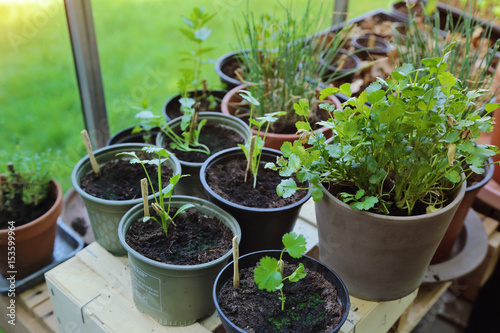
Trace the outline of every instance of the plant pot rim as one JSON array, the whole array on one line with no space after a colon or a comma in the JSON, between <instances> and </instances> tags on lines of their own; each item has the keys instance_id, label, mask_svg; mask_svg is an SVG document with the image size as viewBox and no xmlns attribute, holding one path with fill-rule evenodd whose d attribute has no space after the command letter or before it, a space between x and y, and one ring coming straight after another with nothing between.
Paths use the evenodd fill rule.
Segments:
<instances>
[{"instance_id":1,"label":"plant pot rim","mask_svg":"<svg viewBox=\"0 0 500 333\"><path fill-rule=\"evenodd\" d=\"M132 125L127 127L126 127L119 130L112 135L110 137L107 141L105 146L107 147L113 145L121 144L123 143L119 143L113 144L111 141L121 134L124 134L128 132L129 130L130 132L136 127L140 125ZM159 127L156 127L152 129L151 130L152 133L159 131ZM125 143L134 143L132 142L122 142Z\"/></svg>"},{"instance_id":2,"label":"plant pot rim","mask_svg":"<svg viewBox=\"0 0 500 333\"><path fill-rule=\"evenodd\" d=\"M167 113L167 105L172 102L172 101L177 99L177 100L181 98L181 94L176 94L167 99L165 103L163 104L162 109L162 114L167 121L174 120L170 118ZM213 89L211 90L207 90L208 93L212 93L215 92L222 93L220 94L227 92L223 89ZM203 112L214 112L212 111L200 111ZM189 90L188 93L193 91L195 90ZM200 89L199 89L196 91L204 91ZM220 112L215 112L218 113Z\"/></svg>"},{"instance_id":3,"label":"plant pot rim","mask_svg":"<svg viewBox=\"0 0 500 333\"><path fill-rule=\"evenodd\" d=\"M122 200L109 200L96 197L89 194L82 189L80 185L80 179L77 179L77 172L87 164L90 164L90 159L88 154L78 162L73 169L71 178L74 189L85 199L96 203L115 206L128 205L134 205L143 201L142 197L134 199ZM94 151L97 160L99 154L114 150L122 152L132 149L136 149L141 152L143 147L155 146L150 144L134 143L123 143L104 147L103 147ZM181 166L177 158L173 154L168 158L174 165L173 172L176 168L181 174ZM160 192L156 192L148 196L148 200L150 200ZM108 159L104 162L110 161ZM167 161L163 163L169 163Z\"/></svg>"},{"instance_id":4,"label":"plant pot rim","mask_svg":"<svg viewBox=\"0 0 500 333\"><path fill-rule=\"evenodd\" d=\"M307 255L303 255L302 258L296 259L300 261L303 257L304 258L322 266L333 274L339 281L347 300L346 304L341 304L343 308L344 313L337 327L339 330L347 319L350 311L350 301L349 294L347 288L342 280L334 270L324 263L318 260ZM232 322L228 319L224 313L220 308L218 300L218 295L216 291L216 288L221 276L226 269L229 269L234 262L234 260L232 260L219 272L214 282L212 291L212 295L214 302L216 308L219 315L223 316L225 321L232 324L240 332L246 332L241 330ZM262 255L270 253L276 254L281 253L281 250L260 250L262 251L257 251L246 254L239 257L239 261L240 259L253 255ZM338 289L337 291L337 295L341 293Z\"/></svg>"},{"instance_id":5,"label":"plant pot rim","mask_svg":"<svg viewBox=\"0 0 500 333\"><path fill-rule=\"evenodd\" d=\"M367 53L380 55L387 54L391 49L392 48L390 43L388 42L383 38L376 35L359 35L352 38L351 41L354 47L359 50L363 52L367 52ZM369 39L373 36L376 41L384 45L382 47L378 47L370 48L359 43L359 40L368 39Z\"/></svg>"},{"instance_id":6,"label":"plant pot rim","mask_svg":"<svg viewBox=\"0 0 500 333\"><path fill-rule=\"evenodd\" d=\"M260 208L244 206L227 200L216 193L208 185L206 179L206 170L210 164L223 155L244 155L243 151L238 147L233 147L222 150L211 156L204 162L200 170L200 180L205 190L209 192L209 194L226 205L234 207L238 209L243 210L255 212L266 212L270 213L273 212L277 212L287 210L291 208L299 206L305 203L311 196L311 189L309 189L304 197L297 201L289 205L281 207L275 208ZM263 152L280 156L281 152L277 150L269 148L264 147Z\"/></svg>"},{"instance_id":7,"label":"plant pot rim","mask_svg":"<svg viewBox=\"0 0 500 333\"><path fill-rule=\"evenodd\" d=\"M34 220L20 226L16 226L15 231L17 233L31 228L37 224L42 220L46 219L48 215L54 214L59 209L59 213L56 214L59 215L62 209L63 192L61 186L56 180L52 178L49 182L53 185L56 193L54 204L43 214ZM6 238L9 231L8 227L7 229L0 229L0 238ZM50 190L50 184L49 186L49 192Z\"/></svg>"},{"instance_id":8,"label":"plant pot rim","mask_svg":"<svg viewBox=\"0 0 500 333\"><path fill-rule=\"evenodd\" d=\"M207 123L213 123L217 121L217 118L221 118L231 120L229 121L234 121L245 128L249 127L242 120L232 116L223 113L217 112L210 112L207 111L203 112L199 112L199 119L203 119L208 118ZM181 166L197 168L200 168L204 162L190 162L179 159L178 160ZM183 120L179 117L169 121L168 124L170 127L173 123L174 129ZM157 138L156 146L161 147L160 143L164 140L165 134L160 132ZM168 148L164 148L172 154L175 155L175 153ZM234 131L237 132L234 128L230 128ZM208 159L209 158L214 155L209 155ZM242 139L246 140L245 137Z\"/></svg>"},{"instance_id":9,"label":"plant pot rim","mask_svg":"<svg viewBox=\"0 0 500 333\"><path fill-rule=\"evenodd\" d=\"M248 85L246 84L242 84L227 92L223 99L221 103L221 110L223 114L230 115L236 118L236 117L231 115L229 111L229 102L233 95L236 95L237 91L246 89ZM287 134L273 133L269 132L266 134L266 138L271 139L282 138L286 141L292 141L296 140L298 136L295 134ZM340 100L335 96L328 96L331 98L337 109L343 109ZM316 133L319 131L325 132L328 129L325 127L321 127L313 131ZM252 134L257 135L257 131L252 128ZM245 125L248 127L248 124Z\"/></svg>"},{"instance_id":10,"label":"plant pot rim","mask_svg":"<svg viewBox=\"0 0 500 333\"><path fill-rule=\"evenodd\" d=\"M408 222L413 220L416 218L422 218L429 219L448 211L460 203L464 196L466 188L466 182L464 181L461 185L459 190L454 199L447 205L443 208L431 213L422 214L418 215L406 216L395 216L380 214L364 211L357 211L350 208L351 207L334 196L325 188L323 184L320 184L324 195L330 200L333 200L336 204L341 206L345 209L351 210L356 214L362 214L370 216L373 218L382 219L386 220L387 223L395 223ZM321 199L325 201L325 198Z\"/></svg>"},{"instance_id":11,"label":"plant pot rim","mask_svg":"<svg viewBox=\"0 0 500 333\"><path fill-rule=\"evenodd\" d=\"M361 60L355 53L342 49L338 49L338 53L342 54L347 55L348 58L350 58L354 60L356 64L356 66L352 68L336 70L338 68L330 64L325 62L324 54L328 52L326 51L321 52L319 59L319 61L321 64L326 66L328 70L333 71L337 71L340 73L347 73L352 71L353 73L351 74L354 74L356 69L359 69L361 66Z\"/></svg>"},{"instance_id":12,"label":"plant pot rim","mask_svg":"<svg viewBox=\"0 0 500 333\"><path fill-rule=\"evenodd\" d=\"M220 77L234 85L238 86L242 84L242 82L227 75L223 72L222 71L222 67L229 59L234 57L237 55L246 53L250 52L250 49L247 49L243 50L238 50L229 52L219 57L214 65L215 67L216 72Z\"/></svg>"},{"instance_id":13,"label":"plant pot rim","mask_svg":"<svg viewBox=\"0 0 500 333\"><path fill-rule=\"evenodd\" d=\"M206 263L191 265L179 265L163 263L146 257L139 253L129 246L125 240L124 236L133 221L132 219L135 215L139 215L143 210L143 203L140 203L131 208L122 218L118 227L118 233L119 239L122 245L126 250L128 254L132 256L136 259L158 268L171 270L174 271L187 271L200 270L217 265L228 258L232 253L232 249L223 255L216 259ZM181 202L187 201L192 203L193 202L207 206L211 209L226 212L214 204L206 200L196 197L181 195L172 195L172 204L177 200ZM232 217L231 223L235 226L235 230L234 234L238 235L239 241L241 240L241 230L236 220L230 215L227 212L226 214ZM222 220L218 216L217 214L216 216L221 222ZM128 224L127 220L132 220Z\"/></svg>"}]
</instances>

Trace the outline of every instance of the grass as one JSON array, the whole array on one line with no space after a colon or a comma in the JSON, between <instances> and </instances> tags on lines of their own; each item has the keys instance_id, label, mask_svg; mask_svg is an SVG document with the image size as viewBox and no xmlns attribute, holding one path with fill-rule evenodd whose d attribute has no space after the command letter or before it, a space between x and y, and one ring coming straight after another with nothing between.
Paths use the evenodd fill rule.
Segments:
<instances>
[{"instance_id":1,"label":"grass","mask_svg":"<svg viewBox=\"0 0 500 333\"><path fill-rule=\"evenodd\" d=\"M0 0L0 97L1 112L0 123L0 158L3 162L12 154L20 150L38 152L51 148L61 150L60 166L55 177L67 191L71 186L70 174L76 162L86 154L79 133L84 126L66 18L62 0L15 1ZM189 13L194 6L205 6L207 10L218 14L209 25L213 32L207 43L217 48L210 55L214 59L233 49L236 44L232 22L239 19L246 6L246 0L183 1L145 0L111 0L92 2L109 123L111 133L135 123L133 105L139 105L142 99L146 98L155 105L154 112L160 114L161 106L167 98L177 93L178 69L182 66L177 51L190 50L192 46L186 42L178 30L182 25L181 16ZM375 8L389 8L390 0L361 0L351 2L349 13L352 18ZM250 0L250 6L256 13L279 11L279 2L275 0ZM211 64L205 68L210 86L214 87L220 84ZM293 0L294 5L301 9L305 6L307 0ZM328 5L334 0L325 0Z\"/></svg>"}]
</instances>

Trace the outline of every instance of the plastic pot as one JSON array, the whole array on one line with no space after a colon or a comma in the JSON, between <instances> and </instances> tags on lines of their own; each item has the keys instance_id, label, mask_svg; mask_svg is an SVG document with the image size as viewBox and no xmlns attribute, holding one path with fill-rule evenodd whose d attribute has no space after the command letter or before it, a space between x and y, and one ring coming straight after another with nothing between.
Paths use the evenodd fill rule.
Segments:
<instances>
[{"instance_id":1,"label":"plastic pot","mask_svg":"<svg viewBox=\"0 0 500 333\"><path fill-rule=\"evenodd\" d=\"M302 263L307 269L321 273L337 290L337 300L343 308L343 313L341 321L334 330L330 331L330 333L338 332L346 320L349 313L350 301L348 292L343 282L333 270L321 262L307 256L297 259L290 257L286 251L282 258L290 263L295 264ZM218 302L220 292L225 285L230 282L233 275L233 269L234 261L232 261L222 270L215 281L213 288L213 300L220 319L225 329L229 333L244 333L245 331L231 322L221 310ZM273 257L279 259L281 251L273 250L267 251L254 252L240 257L238 261L239 267L241 269L252 267L256 265L262 257L267 256Z\"/></svg>"},{"instance_id":2,"label":"plastic pot","mask_svg":"<svg viewBox=\"0 0 500 333\"><path fill-rule=\"evenodd\" d=\"M175 193L181 195L187 195L196 196L202 198L207 198L199 179L200 168L204 162L192 162L181 160L179 161L182 168L183 174L188 174L191 176L182 178L178 183L175 189ZM231 129L238 133L246 143L248 139L248 125L238 118L215 112L199 112L199 122L203 119L207 119L207 123L216 123L223 127ZM161 135L158 135L156 145L164 148L174 153L167 144L167 139L166 135L162 133ZM181 118L176 118L168 123L171 129L175 131L180 128Z\"/></svg>"},{"instance_id":3,"label":"plastic pot","mask_svg":"<svg viewBox=\"0 0 500 333\"><path fill-rule=\"evenodd\" d=\"M349 81L353 76L361 67L361 60L357 55L353 54L341 49L334 58L330 57L327 57L326 52L323 52L320 56L319 61L321 65L326 67L325 75L322 77L327 81L331 81L337 79L341 79ZM346 59L343 66L340 68L339 64L337 64L341 57L345 57Z\"/></svg>"},{"instance_id":4,"label":"plastic pot","mask_svg":"<svg viewBox=\"0 0 500 333\"><path fill-rule=\"evenodd\" d=\"M179 100L182 97L179 93L166 101L163 107L162 112L166 120L169 121L174 119L182 115L180 108L181 106ZM214 96L218 104L215 110L199 110L205 112L220 112L220 102L227 92L224 90L212 90L208 94ZM204 93L202 90L198 90L198 96ZM192 92L188 93L191 97Z\"/></svg>"},{"instance_id":5,"label":"plastic pot","mask_svg":"<svg viewBox=\"0 0 500 333\"><path fill-rule=\"evenodd\" d=\"M232 89L225 95L221 104L221 109L223 114L234 116L237 109L232 105L240 102L241 98L238 94L238 90L247 90L247 86L243 84ZM284 142L292 142L299 139L299 136L295 134L286 134L272 133L268 132L265 139L265 147L273 149L279 150ZM342 109L341 102L334 96L330 96L323 102L328 102L336 105L336 109ZM332 133L331 130L323 127L316 130L315 132L322 131L326 138L331 137ZM254 129L252 129L252 135L259 135L263 138L263 133L259 133ZM269 110L269 112L273 112L278 110Z\"/></svg>"},{"instance_id":6,"label":"plastic pot","mask_svg":"<svg viewBox=\"0 0 500 333\"><path fill-rule=\"evenodd\" d=\"M90 223L97 242L108 251L114 255L125 255L126 251L120 243L117 231L120 220L129 209L143 201L141 197L135 199L125 200L109 200L98 198L87 193L80 187L81 178L92 171L90 161L88 155L78 162L74 168L71 177L73 186L83 200L88 213ZM119 144L106 147L93 151L99 165L102 165L109 161L120 159L131 159L125 156L116 157L116 154L122 152L140 152L147 144ZM172 170L174 175L181 172L181 167L176 157L171 155L164 165ZM154 193L147 198L153 199Z\"/></svg>"},{"instance_id":7,"label":"plastic pot","mask_svg":"<svg viewBox=\"0 0 500 333\"><path fill-rule=\"evenodd\" d=\"M234 51L229 53L225 54L219 58L215 64L215 70L220 79L222 83L226 85L226 90L230 90L242 84L240 80L233 78L223 71L223 67L231 63L233 65L230 67L237 67L238 61L241 57L242 53L241 51Z\"/></svg>"},{"instance_id":8,"label":"plastic pot","mask_svg":"<svg viewBox=\"0 0 500 333\"><path fill-rule=\"evenodd\" d=\"M62 210L62 190L58 182L52 179L49 188L49 197L55 200L54 204L46 213L34 220L21 226L16 226L14 230L4 229L0 230L0 271L3 276L7 278L13 275L15 276L15 280L19 280L29 275L50 264L53 260L54 244L57 231L57 220ZM8 264L13 262L13 268ZM15 260L8 260L13 257ZM15 252L14 256L11 252ZM12 243L14 243L14 250Z\"/></svg>"},{"instance_id":9,"label":"plastic pot","mask_svg":"<svg viewBox=\"0 0 500 333\"><path fill-rule=\"evenodd\" d=\"M390 44L383 38L373 35L364 35L360 36L353 37L351 41L354 47L362 53L366 57L370 57L370 55L385 55L389 53L391 49ZM374 39L374 44L371 48L370 45L369 47L371 39Z\"/></svg>"},{"instance_id":10,"label":"plastic pot","mask_svg":"<svg viewBox=\"0 0 500 333\"><path fill-rule=\"evenodd\" d=\"M244 237L240 245L240 253L247 253L261 250L276 249L282 248L282 235L292 231L297 219L302 205L312 196L308 190L307 195L300 200L288 206L277 208L260 208L248 207L228 201L214 192L208 185L206 179L206 172L211 166L237 158L245 158L243 151L239 148L230 148L217 153L212 156L203 163L200 172L200 180L203 187L207 193L210 201L214 203L235 217L241 228ZM277 157L281 155L281 152L275 150L264 148L261 159L262 164L269 162L275 162Z\"/></svg>"},{"instance_id":11,"label":"plastic pot","mask_svg":"<svg viewBox=\"0 0 500 333\"><path fill-rule=\"evenodd\" d=\"M123 143L142 143L154 145L156 141L156 137L160 131L159 127L151 130L151 136L150 143L144 141L144 133L146 133L142 131L137 133L132 133L133 129L137 126L131 126L126 128L119 131L109 138L107 142L106 141L106 146L108 146Z\"/></svg>"},{"instance_id":12,"label":"plastic pot","mask_svg":"<svg viewBox=\"0 0 500 333\"><path fill-rule=\"evenodd\" d=\"M319 259L334 269L342 278L352 296L371 301L387 301L401 298L409 294L419 287L433 255L449 225L464 195L466 186L465 181L456 192L454 200L445 207L433 213L414 216L392 216L352 210L349 206L332 195L323 187L323 200L315 203L319 240Z\"/></svg>"},{"instance_id":13,"label":"plastic pot","mask_svg":"<svg viewBox=\"0 0 500 333\"><path fill-rule=\"evenodd\" d=\"M119 239L122 245L127 251L130 264L133 298L138 310L149 315L163 325L183 326L192 324L197 320L211 314L215 309L211 296L212 286L219 272L228 263L232 250L217 259L204 264L190 265L177 265L162 263L145 257L130 247L125 240L125 236L132 222L141 218L145 212L142 204L138 204L131 209L123 216L118 229ZM191 203L195 205L195 209L211 217L216 217L229 227L233 233L241 240L241 232L237 222L232 216L215 205L203 199L192 197L173 195L171 203L172 207L178 207L186 203Z\"/></svg>"}]
</instances>

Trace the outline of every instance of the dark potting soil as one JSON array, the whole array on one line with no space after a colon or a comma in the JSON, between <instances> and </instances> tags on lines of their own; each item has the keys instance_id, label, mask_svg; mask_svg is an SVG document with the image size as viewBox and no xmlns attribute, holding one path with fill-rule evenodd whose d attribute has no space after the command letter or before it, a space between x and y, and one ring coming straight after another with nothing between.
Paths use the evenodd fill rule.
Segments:
<instances>
[{"instance_id":1,"label":"dark potting soil","mask_svg":"<svg viewBox=\"0 0 500 333\"><path fill-rule=\"evenodd\" d=\"M286 299L285 304L285 311L281 310L280 291L269 292L259 289L255 283L253 271L255 267L240 270L240 284L239 288L234 288L232 279L223 287L219 296L219 305L222 311L231 322L247 332L269 333L292 332L310 333L329 332L337 326L342 317L342 307L337 301L337 289L323 277L320 273L306 269L307 276L297 282L293 283L285 280L283 290ZM288 276L296 269L297 265L291 265L285 262L284 276Z\"/></svg>"},{"instance_id":2,"label":"dark potting soil","mask_svg":"<svg viewBox=\"0 0 500 333\"><path fill-rule=\"evenodd\" d=\"M7 207L7 201L9 201L9 209L0 210L0 229L7 229L9 226L8 222L14 221L17 228L38 218L44 214L54 205L56 198L53 196L48 196L41 202L37 205L26 205L22 200L22 186L20 186L15 189L16 194L13 199L8 199L5 193L3 197L3 207Z\"/></svg>"},{"instance_id":3,"label":"dark potting soil","mask_svg":"<svg viewBox=\"0 0 500 333\"><path fill-rule=\"evenodd\" d=\"M231 250L233 235L229 227L225 225L218 219L214 217L209 217L193 208L191 208L181 213L174 219L176 225L172 224L168 227L168 238L165 234L163 230L156 221L150 220L146 222L142 222L142 218L132 223L126 235L125 240L132 248L146 257L164 263L180 265L191 265L209 262L222 256Z\"/></svg>"},{"instance_id":4,"label":"dark potting soil","mask_svg":"<svg viewBox=\"0 0 500 333\"><path fill-rule=\"evenodd\" d=\"M199 138L199 142L206 145L210 151L210 155L199 152L192 151L188 152L174 150L176 157L180 160L188 162L204 162L211 155L226 148L235 147L239 144L244 144L244 139L238 133L230 129L214 123L208 122L202 127ZM179 134L181 133L180 129L175 133ZM171 141L167 139L168 144Z\"/></svg>"},{"instance_id":5,"label":"dark potting soil","mask_svg":"<svg viewBox=\"0 0 500 333\"><path fill-rule=\"evenodd\" d=\"M334 184L323 184L328 191L334 196L338 199L342 201L339 195L340 193L345 192L351 194L355 194L358 189L353 186L345 186ZM411 215L412 216L422 215L427 213L426 210L427 205L421 202L417 202L415 205ZM394 204L388 208L390 216L408 216L408 211L397 208ZM453 201L453 191L448 193L444 193L447 199L444 205L445 206L449 204ZM381 214L372 208L368 212L379 214Z\"/></svg>"},{"instance_id":6,"label":"dark potting soil","mask_svg":"<svg viewBox=\"0 0 500 333\"><path fill-rule=\"evenodd\" d=\"M283 178L277 171L264 168L264 163L260 163L256 187L253 187L253 176L249 171L247 182L244 182L247 161L243 156L241 158L231 160L224 164L220 163L212 165L207 171L206 179L208 184L213 191L228 201L248 207L271 208L283 207L298 201L304 197L307 193L306 191L298 191L292 196L288 198L279 197L276 193L276 188Z\"/></svg>"},{"instance_id":7,"label":"dark potting soil","mask_svg":"<svg viewBox=\"0 0 500 333\"><path fill-rule=\"evenodd\" d=\"M239 80L239 79L235 73L235 71L241 68L241 59L240 61L236 58L233 57L232 59L228 61L222 66L221 67L221 71L226 75L234 79Z\"/></svg>"},{"instance_id":8,"label":"dark potting soil","mask_svg":"<svg viewBox=\"0 0 500 333\"><path fill-rule=\"evenodd\" d=\"M130 200L142 197L140 180L147 177L141 164L130 164L128 160L119 159L105 163L101 168L101 175L97 178L92 171L81 178L80 187L87 193L98 198L110 200ZM157 166L146 164L145 166L156 191L158 190L158 185ZM169 180L173 175L173 171L162 164L162 187L168 186ZM138 152L137 155L142 160L143 152ZM148 186L150 193L151 191L149 184Z\"/></svg>"},{"instance_id":9,"label":"dark potting soil","mask_svg":"<svg viewBox=\"0 0 500 333\"><path fill-rule=\"evenodd\" d=\"M346 58L344 54L340 53L338 53L331 62L330 65L336 68L340 66L339 60L343 57L345 57L345 59L343 64L340 70L351 70L357 67L357 63L353 58L348 56Z\"/></svg>"},{"instance_id":10,"label":"dark potting soil","mask_svg":"<svg viewBox=\"0 0 500 333\"><path fill-rule=\"evenodd\" d=\"M207 111L212 112L221 112L221 107L220 103L223 96L222 92L220 95L216 93L209 93L209 95L213 96L215 100L215 107L211 107L211 101L206 97L199 99L198 100L198 96L193 96L193 92L189 92L189 97L194 99L201 103L198 109L203 112ZM183 115L183 114L180 110L181 106L179 100L175 100L167 105L166 112L170 119L174 119Z\"/></svg>"}]
</instances>

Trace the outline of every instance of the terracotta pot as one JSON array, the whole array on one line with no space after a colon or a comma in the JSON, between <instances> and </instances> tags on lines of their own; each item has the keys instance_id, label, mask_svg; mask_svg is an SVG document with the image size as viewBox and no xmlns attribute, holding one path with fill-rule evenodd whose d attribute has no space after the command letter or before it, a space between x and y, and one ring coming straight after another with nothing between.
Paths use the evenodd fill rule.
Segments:
<instances>
[{"instance_id":1,"label":"terracotta pot","mask_svg":"<svg viewBox=\"0 0 500 333\"><path fill-rule=\"evenodd\" d=\"M387 301L401 298L413 292L421 284L428 266L464 195L466 186L465 181L455 194L455 198L449 205L433 213L414 216L391 216L353 210L346 204L335 197L323 188L324 199L315 203L319 240L319 256L321 261L333 268L342 278L352 296L371 301Z\"/></svg>"},{"instance_id":2,"label":"terracotta pot","mask_svg":"<svg viewBox=\"0 0 500 333\"><path fill-rule=\"evenodd\" d=\"M227 93L224 97L221 104L221 109L223 114L234 115L236 108L232 106L236 103L240 102L241 99L237 92L240 90L246 90L247 86L244 84L234 88ZM288 141L292 142L299 139L299 136L295 134L287 134L267 133L265 140L265 147L273 149L280 150L283 143ZM334 96L329 96L328 103L335 104L337 109L341 109L341 102ZM323 127L316 130L315 132L322 131L326 138L332 137L332 131ZM252 134L256 135L258 134L256 130L252 129ZM268 110L271 112L274 112L278 110ZM263 137L263 133L260 133L260 136Z\"/></svg>"},{"instance_id":3,"label":"terracotta pot","mask_svg":"<svg viewBox=\"0 0 500 333\"><path fill-rule=\"evenodd\" d=\"M57 231L57 220L62 210L62 190L59 184L53 178L49 187L49 196L55 200L54 205L44 214L38 218L26 224L15 228L14 233L6 229L0 230L0 272L6 278L14 275L17 281L29 275L50 264L53 260L54 244ZM9 262L8 258L15 256L14 269L8 266ZM9 235L11 239L15 244L9 244ZM12 235L16 239L12 240ZM15 251L15 255L10 254ZM8 273L13 271L17 273Z\"/></svg>"},{"instance_id":4,"label":"terracotta pot","mask_svg":"<svg viewBox=\"0 0 500 333\"><path fill-rule=\"evenodd\" d=\"M450 255L464 225L465 219L477 196L479 191L493 178L494 165L490 165L485 168L484 178L479 182L471 186L467 186L464 197L457 210L448 228L431 261L432 264L441 262L449 258ZM490 158L487 163L493 163L492 159Z\"/></svg>"},{"instance_id":5,"label":"terracotta pot","mask_svg":"<svg viewBox=\"0 0 500 333\"><path fill-rule=\"evenodd\" d=\"M286 251L282 259L293 264L301 263L309 270L318 272L324 276L337 290L337 301L343 308L342 318L337 326L328 333L339 332L341 327L347 319L349 312L350 304L350 300L348 292L344 284L338 275L333 270L323 263L305 255L299 259L291 258ZM213 287L213 299L220 319L227 333L244 333L246 331L236 325L227 318L220 308L219 303L219 295L222 289L228 282L232 278L234 269L234 260L225 266L217 277ZM240 257L238 263L240 269L242 269L255 266L260 259L265 256L269 256L278 259L280 258L281 251L271 250L266 251L254 252Z\"/></svg>"}]
</instances>

